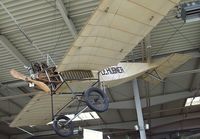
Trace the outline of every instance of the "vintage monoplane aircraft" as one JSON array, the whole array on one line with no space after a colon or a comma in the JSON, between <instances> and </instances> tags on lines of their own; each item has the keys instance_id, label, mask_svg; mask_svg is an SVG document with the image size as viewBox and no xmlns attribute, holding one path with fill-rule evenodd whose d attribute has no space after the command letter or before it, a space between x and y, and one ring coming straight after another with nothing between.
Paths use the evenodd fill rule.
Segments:
<instances>
[{"instance_id":1,"label":"vintage monoplane aircraft","mask_svg":"<svg viewBox=\"0 0 200 139\"><path fill-rule=\"evenodd\" d=\"M152 78L156 78L161 80L167 76L167 74L188 60L190 57L183 54L173 54L167 57L158 60L154 60L150 63L129 63L123 62L119 63L166 15L170 9L174 7L180 0L102 0L100 4L95 11L72 45L69 51L67 51L65 57L58 66L47 65L46 63L35 63L29 68L31 71L30 78L14 70L9 71L13 77L14 77L34 84L46 93L37 94L18 115L10 125L12 127L17 127L33 125L44 125L52 120L53 120L53 128L58 135L65 136L73 135L73 125L72 120L82 112L89 107L91 109L98 112L103 112L107 110L109 101L104 90L104 86L112 87L119 84L129 81L144 74L144 79L153 83ZM78 111L74 118L71 119L65 116L62 112L63 108L70 106L75 100L86 103L87 105L83 110Z\"/></svg>"}]
</instances>

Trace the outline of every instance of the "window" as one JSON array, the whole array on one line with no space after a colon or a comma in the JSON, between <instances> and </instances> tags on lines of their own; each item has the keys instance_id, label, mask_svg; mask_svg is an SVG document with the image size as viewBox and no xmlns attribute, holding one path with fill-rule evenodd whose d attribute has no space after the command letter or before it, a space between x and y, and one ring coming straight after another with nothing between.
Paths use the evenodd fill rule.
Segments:
<instances>
[{"instance_id":1,"label":"window","mask_svg":"<svg viewBox=\"0 0 200 139\"><path fill-rule=\"evenodd\" d=\"M74 119L72 120L74 121L78 121L91 120L100 119L100 118L96 112L86 112L82 113ZM76 115L74 114L70 114L68 115L64 115L70 118L71 119ZM46 124L48 125L54 123L52 121L48 123Z\"/></svg>"},{"instance_id":2,"label":"window","mask_svg":"<svg viewBox=\"0 0 200 139\"><path fill-rule=\"evenodd\" d=\"M200 96L192 98L187 98L185 105L185 107L190 106L196 105L200 105Z\"/></svg>"}]
</instances>

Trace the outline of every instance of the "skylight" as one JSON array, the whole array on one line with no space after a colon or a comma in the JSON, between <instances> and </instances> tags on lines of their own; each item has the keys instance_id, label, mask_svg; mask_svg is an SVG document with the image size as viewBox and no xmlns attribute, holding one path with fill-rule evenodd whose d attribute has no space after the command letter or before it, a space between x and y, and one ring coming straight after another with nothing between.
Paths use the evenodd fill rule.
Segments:
<instances>
[{"instance_id":1,"label":"skylight","mask_svg":"<svg viewBox=\"0 0 200 139\"><path fill-rule=\"evenodd\" d=\"M80 121L91 120L100 119L100 118L96 112L85 112L83 113L82 113L77 117L74 119L72 120L75 121ZM64 115L70 118L71 120L74 116L75 118L75 114L70 114L68 115ZM54 123L52 121L48 123L46 124L48 125Z\"/></svg>"},{"instance_id":2,"label":"skylight","mask_svg":"<svg viewBox=\"0 0 200 139\"><path fill-rule=\"evenodd\" d=\"M200 105L200 96L192 98L187 98L185 105L185 107L190 106L196 105Z\"/></svg>"}]
</instances>

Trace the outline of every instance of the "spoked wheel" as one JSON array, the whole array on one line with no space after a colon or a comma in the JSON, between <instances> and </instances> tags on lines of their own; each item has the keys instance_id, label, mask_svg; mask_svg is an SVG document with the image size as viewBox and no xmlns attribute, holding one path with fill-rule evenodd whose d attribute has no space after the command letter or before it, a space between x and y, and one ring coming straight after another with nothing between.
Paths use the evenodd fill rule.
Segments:
<instances>
[{"instance_id":1,"label":"spoked wheel","mask_svg":"<svg viewBox=\"0 0 200 139\"><path fill-rule=\"evenodd\" d=\"M95 87L93 87L89 88L89 89L85 91L84 96L86 103L90 109L91 109L97 112L103 112L107 110L109 105L109 103L107 95L100 89Z\"/></svg>"},{"instance_id":2,"label":"spoked wheel","mask_svg":"<svg viewBox=\"0 0 200 139\"><path fill-rule=\"evenodd\" d=\"M57 117L56 117L53 122L53 127L55 131L58 135L63 137L67 137L74 134L73 133L74 126L72 122L66 123L70 120L67 116L61 115Z\"/></svg>"}]
</instances>

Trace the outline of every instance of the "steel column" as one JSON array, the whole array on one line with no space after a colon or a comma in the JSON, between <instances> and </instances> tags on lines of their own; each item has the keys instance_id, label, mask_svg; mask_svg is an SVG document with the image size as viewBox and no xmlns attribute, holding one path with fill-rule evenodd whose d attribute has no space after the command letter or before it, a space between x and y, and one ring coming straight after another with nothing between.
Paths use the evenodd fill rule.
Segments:
<instances>
[{"instance_id":1,"label":"steel column","mask_svg":"<svg viewBox=\"0 0 200 139\"><path fill-rule=\"evenodd\" d=\"M137 80L138 79L134 79L133 82L133 90L135 101L136 110L138 121L139 130L140 134L140 139L146 139L146 135L144 125L143 115L142 110L140 98L139 94L139 90Z\"/></svg>"}]
</instances>

